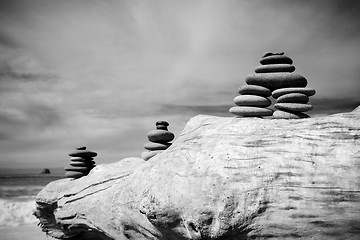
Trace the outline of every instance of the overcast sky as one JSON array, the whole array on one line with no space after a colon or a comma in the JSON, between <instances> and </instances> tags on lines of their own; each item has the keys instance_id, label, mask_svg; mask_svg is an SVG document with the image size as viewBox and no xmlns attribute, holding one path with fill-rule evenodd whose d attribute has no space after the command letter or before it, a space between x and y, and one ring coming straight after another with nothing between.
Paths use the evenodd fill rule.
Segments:
<instances>
[{"instance_id":1,"label":"overcast sky","mask_svg":"<svg viewBox=\"0 0 360 240\"><path fill-rule=\"evenodd\" d=\"M322 1L277 1L261 0L236 1L220 0L194 1L80 0L65 1L37 0L0 0L0 168L15 167L65 167L69 161L68 153L78 146L85 146L99 153L96 163L106 163L116 161L128 156L139 156L147 140L146 133L155 127L156 120L166 120L170 122L169 130L178 135L191 117L201 113L232 117L228 112L239 87L245 83L245 77L254 72L264 51L283 51L294 60L295 72L308 78L308 86L316 89L317 93L313 98L314 114L348 110L360 103L360 46L359 1L326 0Z\"/></svg>"}]
</instances>

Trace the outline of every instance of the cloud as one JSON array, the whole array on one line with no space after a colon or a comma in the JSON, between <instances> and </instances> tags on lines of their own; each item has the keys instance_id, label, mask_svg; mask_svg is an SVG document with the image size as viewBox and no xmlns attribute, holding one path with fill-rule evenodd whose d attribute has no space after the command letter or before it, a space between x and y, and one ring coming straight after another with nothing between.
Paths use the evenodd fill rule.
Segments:
<instances>
[{"instance_id":1,"label":"cloud","mask_svg":"<svg viewBox=\"0 0 360 240\"><path fill-rule=\"evenodd\" d=\"M239 87L245 83L245 77L253 72L259 61L262 53L266 51L285 51L287 55L293 58L296 72L308 78L309 86L317 90L316 98L327 98L325 105L333 106L321 113L347 108L357 103L360 86L358 74L360 60L358 2L354 1L277 1L147 1L94 1L2 0L0 4L0 122L3 127L0 136L6 144L2 146L1 164L11 166L22 163L20 159L27 158L33 164L41 165L50 155L49 162L61 166L68 160L66 154L78 145L86 145L94 150L100 151L103 161L108 162L125 156L138 155L146 138L146 132L153 128L156 120L168 120L174 133L179 134L189 118L200 113L226 116ZM315 111L322 109L323 103L314 99ZM339 100L345 96L351 98L344 105L338 106Z\"/></svg>"}]
</instances>

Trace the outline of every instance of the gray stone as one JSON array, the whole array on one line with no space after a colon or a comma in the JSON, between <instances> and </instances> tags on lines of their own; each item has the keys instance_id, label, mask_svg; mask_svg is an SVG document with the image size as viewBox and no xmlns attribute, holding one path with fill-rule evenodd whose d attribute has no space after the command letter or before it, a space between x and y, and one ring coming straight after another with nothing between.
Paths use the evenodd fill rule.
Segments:
<instances>
[{"instance_id":1,"label":"gray stone","mask_svg":"<svg viewBox=\"0 0 360 240\"><path fill-rule=\"evenodd\" d=\"M273 112L271 109L258 107L239 106L234 106L229 109L229 112L240 117L256 117L267 116L271 116Z\"/></svg>"},{"instance_id":2,"label":"gray stone","mask_svg":"<svg viewBox=\"0 0 360 240\"><path fill-rule=\"evenodd\" d=\"M146 151L141 153L141 157L146 161L147 161L151 158L160 153L164 151Z\"/></svg>"},{"instance_id":3,"label":"gray stone","mask_svg":"<svg viewBox=\"0 0 360 240\"><path fill-rule=\"evenodd\" d=\"M295 71L295 67L293 65L287 64L271 64L267 65L261 65L256 67L255 70L256 73L264 73L281 72L293 72Z\"/></svg>"},{"instance_id":4,"label":"gray stone","mask_svg":"<svg viewBox=\"0 0 360 240\"><path fill-rule=\"evenodd\" d=\"M65 177L70 178L79 178L87 175L82 172L69 171L65 173Z\"/></svg>"},{"instance_id":5,"label":"gray stone","mask_svg":"<svg viewBox=\"0 0 360 240\"><path fill-rule=\"evenodd\" d=\"M277 111L274 111L273 116L276 119L296 119L309 118L310 116L304 113L300 112L288 112L279 110L275 110Z\"/></svg>"},{"instance_id":6,"label":"gray stone","mask_svg":"<svg viewBox=\"0 0 360 240\"><path fill-rule=\"evenodd\" d=\"M300 93L304 94L308 96L312 96L317 92L314 89L310 88L297 87L295 88L290 87L288 88L284 88L278 89L272 92L272 96L275 98L277 98L283 95L291 93Z\"/></svg>"},{"instance_id":7,"label":"gray stone","mask_svg":"<svg viewBox=\"0 0 360 240\"><path fill-rule=\"evenodd\" d=\"M271 105L271 101L268 99L264 97L255 95L239 95L234 98L234 103L239 106L244 106L263 107L267 107Z\"/></svg>"},{"instance_id":8,"label":"gray stone","mask_svg":"<svg viewBox=\"0 0 360 240\"><path fill-rule=\"evenodd\" d=\"M274 52L276 53L270 52L265 52L262 57L264 58L265 57L275 55L284 55L284 52Z\"/></svg>"},{"instance_id":9,"label":"gray stone","mask_svg":"<svg viewBox=\"0 0 360 240\"><path fill-rule=\"evenodd\" d=\"M281 96L277 99L277 103L301 103L305 104L308 103L309 99L310 98L306 95L301 93L289 93Z\"/></svg>"},{"instance_id":10,"label":"gray stone","mask_svg":"<svg viewBox=\"0 0 360 240\"><path fill-rule=\"evenodd\" d=\"M299 87L306 87L307 83L307 80L302 76L297 74L291 73L259 73L248 76L245 80L247 84L252 85L257 85L265 87L271 90L274 90L282 88Z\"/></svg>"},{"instance_id":11,"label":"gray stone","mask_svg":"<svg viewBox=\"0 0 360 240\"><path fill-rule=\"evenodd\" d=\"M260 62L262 65L275 64L291 64L293 63L292 59L284 55L272 55L264 57L260 60Z\"/></svg>"},{"instance_id":12,"label":"gray stone","mask_svg":"<svg viewBox=\"0 0 360 240\"><path fill-rule=\"evenodd\" d=\"M277 103L273 106L276 108L280 110L289 111L300 112L304 112L309 111L313 109L313 106L309 104L293 103Z\"/></svg>"},{"instance_id":13,"label":"gray stone","mask_svg":"<svg viewBox=\"0 0 360 240\"><path fill-rule=\"evenodd\" d=\"M267 97L271 96L271 90L267 88L261 86L253 85L244 85L239 88L238 92L243 95L256 95L260 96Z\"/></svg>"},{"instance_id":14,"label":"gray stone","mask_svg":"<svg viewBox=\"0 0 360 240\"><path fill-rule=\"evenodd\" d=\"M77 151L70 153L69 156L74 157L82 157L86 158L91 157L95 157L98 155L96 154L98 153L87 150L77 150Z\"/></svg>"},{"instance_id":15,"label":"gray stone","mask_svg":"<svg viewBox=\"0 0 360 240\"><path fill-rule=\"evenodd\" d=\"M148 132L147 136L149 141L154 142L162 143L167 142L169 142L173 140L175 136L174 135L173 133L165 130L157 129L158 130L153 130L149 132Z\"/></svg>"},{"instance_id":16,"label":"gray stone","mask_svg":"<svg viewBox=\"0 0 360 240\"><path fill-rule=\"evenodd\" d=\"M87 172L89 171L88 167L74 166L67 166L69 167L65 167L64 170L67 171L72 171L83 172Z\"/></svg>"},{"instance_id":17,"label":"gray stone","mask_svg":"<svg viewBox=\"0 0 360 240\"><path fill-rule=\"evenodd\" d=\"M74 162L88 162L93 160L95 158L89 157L85 157L87 158L83 157L71 157L70 160Z\"/></svg>"},{"instance_id":18,"label":"gray stone","mask_svg":"<svg viewBox=\"0 0 360 240\"><path fill-rule=\"evenodd\" d=\"M153 142L149 142L144 145L144 148L151 151L160 150L166 150L170 145L171 147L171 143L159 143Z\"/></svg>"}]
</instances>

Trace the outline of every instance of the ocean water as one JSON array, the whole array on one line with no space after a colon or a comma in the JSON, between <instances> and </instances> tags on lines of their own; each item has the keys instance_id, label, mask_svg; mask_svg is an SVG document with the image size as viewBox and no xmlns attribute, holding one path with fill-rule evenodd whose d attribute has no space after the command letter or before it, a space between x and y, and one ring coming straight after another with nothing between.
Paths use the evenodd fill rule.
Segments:
<instances>
[{"instance_id":1,"label":"ocean water","mask_svg":"<svg viewBox=\"0 0 360 240\"><path fill-rule=\"evenodd\" d=\"M64 178L64 169L50 169L51 174L40 174L42 169L0 169L0 227L19 226L25 224L39 223L38 221L32 214L35 207L35 198L36 194L50 182L63 178Z\"/></svg>"}]
</instances>

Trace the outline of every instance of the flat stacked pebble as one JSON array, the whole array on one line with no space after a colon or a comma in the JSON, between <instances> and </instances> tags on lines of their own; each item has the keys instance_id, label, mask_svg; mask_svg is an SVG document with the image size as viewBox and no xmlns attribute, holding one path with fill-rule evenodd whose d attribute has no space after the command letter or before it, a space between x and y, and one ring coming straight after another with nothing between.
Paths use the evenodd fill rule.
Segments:
<instances>
[{"instance_id":1,"label":"flat stacked pebble","mask_svg":"<svg viewBox=\"0 0 360 240\"><path fill-rule=\"evenodd\" d=\"M65 176L69 178L79 178L88 175L88 174L91 170L91 169L95 167L95 162L93 159L98 155L96 154L98 153L87 150L86 151L86 147L78 147L80 148L76 148L76 151L69 154L70 158L70 166L65 167Z\"/></svg>"},{"instance_id":2,"label":"flat stacked pebble","mask_svg":"<svg viewBox=\"0 0 360 240\"><path fill-rule=\"evenodd\" d=\"M169 131L168 130L169 123L165 121L159 121L157 122L156 123L156 130L153 130L149 131L147 135L149 142L144 145L144 147L147 151L141 153L141 157L146 161L153 157L157 154L165 150L171 145L170 141L172 141L175 137L173 133Z\"/></svg>"},{"instance_id":3,"label":"flat stacked pebble","mask_svg":"<svg viewBox=\"0 0 360 240\"><path fill-rule=\"evenodd\" d=\"M289 57L285 56L283 52L279 53L274 53L266 52L260 62L262 65L255 68L256 74L247 77L246 82L249 84L254 84L267 87L272 91L272 95L276 100L274 107L276 110L273 114L273 118L291 119L308 118L309 116L303 112L306 112L312 110L313 106L307 103L309 102L309 96L315 95L315 90L310 88L306 88L307 84L307 80L302 76L298 74L294 74L295 68L292 64L293 60Z\"/></svg>"},{"instance_id":4,"label":"flat stacked pebble","mask_svg":"<svg viewBox=\"0 0 360 240\"><path fill-rule=\"evenodd\" d=\"M229 112L239 117L256 117L271 116L273 113L272 109L266 108L271 105L271 101L267 98L271 96L271 85L267 84L263 84L268 81L266 80L260 81L263 79L258 80L258 75L271 71L277 71L276 67L269 70L269 69L258 67L255 70L255 81L251 82L246 81L247 85L241 86L238 91L240 95L234 98L234 103L238 106L230 107Z\"/></svg>"}]
</instances>

